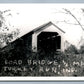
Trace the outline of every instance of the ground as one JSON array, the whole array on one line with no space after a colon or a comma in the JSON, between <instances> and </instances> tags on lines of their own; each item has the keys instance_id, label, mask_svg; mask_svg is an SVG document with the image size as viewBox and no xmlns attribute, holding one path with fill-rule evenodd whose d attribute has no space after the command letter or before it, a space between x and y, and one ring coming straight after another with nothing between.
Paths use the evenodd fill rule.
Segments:
<instances>
[{"instance_id":1,"label":"ground","mask_svg":"<svg viewBox=\"0 0 84 84\"><path fill-rule=\"evenodd\" d=\"M18 59L11 59L14 58L8 55L8 57L5 56L0 59L1 60L1 64L0 65L1 65L0 76L84 76L84 54L76 54L66 53L58 52L60 53L54 52L49 53L45 54L47 53L40 51L39 52L30 54L30 57L29 55L27 56L23 59L23 57L21 58L22 57L18 57Z\"/></svg>"}]
</instances>

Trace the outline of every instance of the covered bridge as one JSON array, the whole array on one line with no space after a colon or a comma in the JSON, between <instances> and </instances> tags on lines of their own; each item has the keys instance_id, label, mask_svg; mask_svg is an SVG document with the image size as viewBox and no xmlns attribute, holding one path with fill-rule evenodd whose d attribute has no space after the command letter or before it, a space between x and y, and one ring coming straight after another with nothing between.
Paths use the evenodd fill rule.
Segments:
<instances>
[{"instance_id":1,"label":"covered bridge","mask_svg":"<svg viewBox=\"0 0 84 84\"><path fill-rule=\"evenodd\" d=\"M14 53L18 53L19 51L20 55L23 51L24 54L28 52L30 50L34 52L36 52L40 49L42 49L46 51L58 51L56 50L64 51L64 36L65 32L57 26L51 22L49 22L47 23L42 25L37 28L36 28L30 32L21 37L10 43L1 50L4 51L8 51L12 50Z\"/></svg>"}]
</instances>

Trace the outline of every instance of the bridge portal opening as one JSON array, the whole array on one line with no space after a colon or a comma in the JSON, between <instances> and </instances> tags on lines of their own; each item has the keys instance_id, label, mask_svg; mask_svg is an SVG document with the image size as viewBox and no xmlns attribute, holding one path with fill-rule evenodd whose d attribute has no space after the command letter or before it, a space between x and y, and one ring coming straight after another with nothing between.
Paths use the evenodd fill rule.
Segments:
<instances>
[{"instance_id":1,"label":"bridge portal opening","mask_svg":"<svg viewBox=\"0 0 84 84\"><path fill-rule=\"evenodd\" d=\"M45 51L46 52L51 52L54 51L52 52L59 50L57 49L61 49L61 36L58 36L60 35L56 32L42 32L38 35L37 40L37 50L41 50L40 49Z\"/></svg>"}]
</instances>

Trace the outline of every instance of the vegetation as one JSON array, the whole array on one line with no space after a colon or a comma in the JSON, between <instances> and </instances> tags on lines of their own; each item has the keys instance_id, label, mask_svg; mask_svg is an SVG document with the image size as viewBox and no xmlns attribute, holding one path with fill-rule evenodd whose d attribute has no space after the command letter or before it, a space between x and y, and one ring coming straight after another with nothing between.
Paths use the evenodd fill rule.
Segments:
<instances>
[{"instance_id":1,"label":"vegetation","mask_svg":"<svg viewBox=\"0 0 84 84\"><path fill-rule=\"evenodd\" d=\"M13 51L3 52L1 53L0 58L1 61L0 62L1 62L0 65L1 68L0 73L1 76L84 76L84 66L83 68L84 64L84 54L79 52L74 45L72 45L66 50L68 51L62 52L58 52L60 53L55 52L47 53L47 55L45 51L43 51L39 50L37 53L33 53L31 50L30 53L25 56L23 55L21 55L23 53L19 52L21 53L20 55L22 56L17 55L19 56L18 57L11 54L13 54ZM83 49L83 47L81 51L81 47L80 50L81 52Z\"/></svg>"},{"instance_id":2,"label":"vegetation","mask_svg":"<svg viewBox=\"0 0 84 84\"><path fill-rule=\"evenodd\" d=\"M0 11L0 48L1 48L8 44L15 38L17 38L17 36L18 36L20 32L18 28L14 28L14 25L11 25L8 21L7 23L7 19L5 18L13 16L12 15L11 10L3 10L5 11ZM10 28L13 28L12 32L11 30L10 32Z\"/></svg>"}]
</instances>

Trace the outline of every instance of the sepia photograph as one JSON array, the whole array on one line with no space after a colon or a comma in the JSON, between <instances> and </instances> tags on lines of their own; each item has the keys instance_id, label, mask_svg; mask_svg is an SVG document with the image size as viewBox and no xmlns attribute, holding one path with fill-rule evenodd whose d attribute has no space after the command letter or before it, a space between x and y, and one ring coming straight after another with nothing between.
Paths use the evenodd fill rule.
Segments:
<instances>
[{"instance_id":1,"label":"sepia photograph","mask_svg":"<svg viewBox=\"0 0 84 84\"><path fill-rule=\"evenodd\" d=\"M25 77L72 77L83 77L84 75L84 5L83 7L84 4L0 4L0 77L18 77L16 76Z\"/></svg>"}]
</instances>

